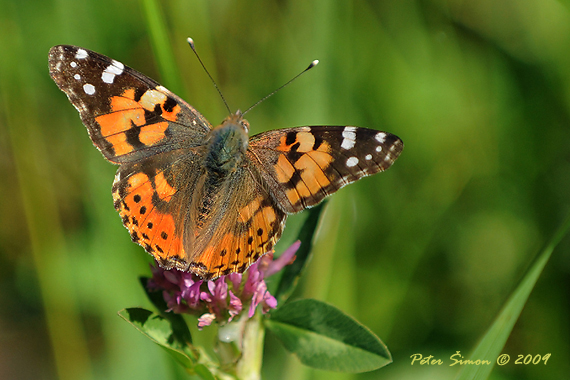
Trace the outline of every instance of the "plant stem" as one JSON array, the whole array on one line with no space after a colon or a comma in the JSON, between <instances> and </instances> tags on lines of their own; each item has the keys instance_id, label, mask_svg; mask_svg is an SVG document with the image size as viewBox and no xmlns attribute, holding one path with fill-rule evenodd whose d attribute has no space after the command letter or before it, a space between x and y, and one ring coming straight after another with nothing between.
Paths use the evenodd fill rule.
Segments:
<instances>
[{"instance_id":1,"label":"plant stem","mask_svg":"<svg viewBox=\"0 0 570 380\"><path fill-rule=\"evenodd\" d=\"M263 352L265 330L262 322L261 313L257 312L253 317L246 322L243 334L242 349L242 354L236 366L236 374L239 380L259 380L261 377L261 371Z\"/></svg>"}]
</instances>

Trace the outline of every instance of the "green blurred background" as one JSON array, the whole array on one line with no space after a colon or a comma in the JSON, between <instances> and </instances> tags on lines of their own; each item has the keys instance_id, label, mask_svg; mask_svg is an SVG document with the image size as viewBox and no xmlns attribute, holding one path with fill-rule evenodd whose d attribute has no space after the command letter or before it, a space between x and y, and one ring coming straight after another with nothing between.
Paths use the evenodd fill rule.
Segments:
<instances>
[{"instance_id":1,"label":"green blurred background","mask_svg":"<svg viewBox=\"0 0 570 380\"><path fill-rule=\"evenodd\" d=\"M216 125L228 113L185 41L191 35L203 59L233 109L245 109L318 58L322 64L248 114L253 133L290 126L324 124L365 126L395 133L405 141L405 151L390 171L343 189L331 198L316 243L315 255L297 296L316 298L334 304L366 325L384 340L393 354L394 363L380 371L355 375L306 370L268 334L264 379L452 379L460 368L448 366L450 356L459 350L466 358L493 320L530 263L570 210L570 3L566 0L509 0L261 1L173 0L160 3L158 14L149 1L119 0L74 1L0 0L0 379L186 379L171 358L117 316L118 309L134 306L150 307L136 278L149 274L150 257L132 243L113 207L110 188L116 168L106 162L92 145L77 113L48 76L47 55L51 45L74 44L106 54L156 79L187 100ZM554 253L524 309L503 352L512 355L553 353L547 365L509 365L494 368L491 379L559 379L570 373L570 267L570 241L566 238ZM164 20L168 32L158 42L173 51L171 71L160 69L148 22L158 16ZM417 353L443 359L446 366L410 366L410 355ZM290 218L289 229L293 232L303 216Z\"/></svg>"}]
</instances>

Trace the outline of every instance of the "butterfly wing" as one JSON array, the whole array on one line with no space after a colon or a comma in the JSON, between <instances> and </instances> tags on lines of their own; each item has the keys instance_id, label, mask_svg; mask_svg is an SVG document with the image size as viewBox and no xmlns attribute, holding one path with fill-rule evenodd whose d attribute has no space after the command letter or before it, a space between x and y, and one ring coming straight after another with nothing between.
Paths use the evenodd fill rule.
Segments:
<instances>
[{"instance_id":1,"label":"butterfly wing","mask_svg":"<svg viewBox=\"0 0 570 380\"><path fill-rule=\"evenodd\" d=\"M403 148L403 143L398 137L392 134L371 129L348 126L310 126L269 131L253 136L250 140L248 156L269 186L273 197L286 213L294 213L315 205L342 187L359 179L388 169L398 157Z\"/></svg>"},{"instance_id":2,"label":"butterfly wing","mask_svg":"<svg viewBox=\"0 0 570 380\"><path fill-rule=\"evenodd\" d=\"M163 268L170 269L174 267L181 270L187 270L190 254L190 248L184 244L184 228L189 208L195 198L194 190L198 185L203 147L199 147L163 152L137 162L120 165L113 185L113 194L114 206L121 216L124 226L130 231L132 241L140 245L153 256Z\"/></svg>"},{"instance_id":3,"label":"butterfly wing","mask_svg":"<svg viewBox=\"0 0 570 380\"><path fill-rule=\"evenodd\" d=\"M191 106L174 94L151 79L119 62L92 51L74 46L62 45L51 48L49 55L49 67L51 76L61 90L65 92L71 102L77 109L94 145L100 150L107 160L117 164L135 162L161 152L178 149L182 141L194 146L201 145L211 127L207 120Z\"/></svg>"},{"instance_id":4,"label":"butterfly wing","mask_svg":"<svg viewBox=\"0 0 570 380\"><path fill-rule=\"evenodd\" d=\"M255 168L246 165L239 168L220 186L212 186L202 182L197 188L196 199L201 203L192 205L185 226L185 246L191 260L188 266L190 270L206 280L234 272L242 272L264 254L271 250L283 231L286 215L271 196L260 175Z\"/></svg>"},{"instance_id":5,"label":"butterfly wing","mask_svg":"<svg viewBox=\"0 0 570 380\"><path fill-rule=\"evenodd\" d=\"M199 178L205 138L211 127L207 120L191 106L150 78L103 55L78 47L62 45L53 47L49 54L50 75L79 112L93 143L102 153L107 160L120 165L113 186L114 204L133 240L154 256L161 265L167 268L177 267L183 269L188 266L188 253L183 243L183 227L188 205L193 199L193 190Z\"/></svg>"}]
</instances>

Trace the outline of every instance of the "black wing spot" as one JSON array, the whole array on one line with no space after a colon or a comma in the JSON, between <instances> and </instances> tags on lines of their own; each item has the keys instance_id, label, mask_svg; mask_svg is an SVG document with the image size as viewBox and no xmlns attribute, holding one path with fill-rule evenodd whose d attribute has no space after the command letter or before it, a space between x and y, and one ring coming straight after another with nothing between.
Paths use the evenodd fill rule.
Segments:
<instances>
[{"instance_id":1,"label":"black wing spot","mask_svg":"<svg viewBox=\"0 0 570 380\"><path fill-rule=\"evenodd\" d=\"M164 111L169 112L169 113L172 112L177 103L173 98L169 97L168 96L165 102L164 101L163 107Z\"/></svg>"},{"instance_id":2,"label":"black wing spot","mask_svg":"<svg viewBox=\"0 0 570 380\"><path fill-rule=\"evenodd\" d=\"M317 150L321 145L323 141L322 137L318 136L319 135L314 135L314 137L315 141L312 149L315 150Z\"/></svg>"},{"instance_id":3,"label":"black wing spot","mask_svg":"<svg viewBox=\"0 0 570 380\"><path fill-rule=\"evenodd\" d=\"M291 145L296 141L296 137L297 133L292 131L291 131L287 133L286 138L286 142L285 140L286 145Z\"/></svg>"},{"instance_id":4,"label":"black wing spot","mask_svg":"<svg viewBox=\"0 0 570 380\"><path fill-rule=\"evenodd\" d=\"M238 269L238 272L242 273L247 269L248 265L245 263L239 267L238 267L237 271Z\"/></svg>"},{"instance_id":5,"label":"black wing spot","mask_svg":"<svg viewBox=\"0 0 570 380\"><path fill-rule=\"evenodd\" d=\"M142 206L140 209L140 214L143 215L145 214L147 210L146 206Z\"/></svg>"},{"instance_id":6,"label":"black wing spot","mask_svg":"<svg viewBox=\"0 0 570 380\"><path fill-rule=\"evenodd\" d=\"M300 142L297 142L291 146L291 152L296 153L297 153L297 151L300 146Z\"/></svg>"},{"instance_id":7,"label":"black wing spot","mask_svg":"<svg viewBox=\"0 0 570 380\"><path fill-rule=\"evenodd\" d=\"M152 229L153 227L153 223L151 222L150 221L147 225L148 229Z\"/></svg>"},{"instance_id":8,"label":"black wing spot","mask_svg":"<svg viewBox=\"0 0 570 380\"><path fill-rule=\"evenodd\" d=\"M263 229L261 228L260 227L257 231L257 235L260 236L264 235L263 234Z\"/></svg>"},{"instance_id":9,"label":"black wing spot","mask_svg":"<svg viewBox=\"0 0 570 380\"><path fill-rule=\"evenodd\" d=\"M166 240L168 238L168 234L164 231L162 231L161 234L162 239Z\"/></svg>"},{"instance_id":10,"label":"black wing spot","mask_svg":"<svg viewBox=\"0 0 570 380\"><path fill-rule=\"evenodd\" d=\"M248 244L252 244L253 240L253 238L251 235L248 239Z\"/></svg>"},{"instance_id":11,"label":"black wing spot","mask_svg":"<svg viewBox=\"0 0 570 380\"><path fill-rule=\"evenodd\" d=\"M135 203L139 203L141 200L141 196L137 194L135 195L134 195L133 199Z\"/></svg>"},{"instance_id":12,"label":"black wing spot","mask_svg":"<svg viewBox=\"0 0 570 380\"><path fill-rule=\"evenodd\" d=\"M143 87L138 87L140 88L135 88L134 101L139 102L144 94L145 94L147 90Z\"/></svg>"},{"instance_id":13,"label":"black wing spot","mask_svg":"<svg viewBox=\"0 0 570 380\"><path fill-rule=\"evenodd\" d=\"M145 145L140 141L139 137L140 131L140 127L138 127L131 119L131 128L130 128L123 132L125 134L126 138L126 142L130 145L135 149L139 149L145 147Z\"/></svg>"},{"instance_id":14,"label":"black wing spot","mask_svg":"<svg viewBox=\"0 0 570 380\"><path fill-rule=\"evenodd\" d=\"M223 257L227 254L227 250L225 249L224 249L220 252L220 256Z\"/></svg>"}]
</instances>

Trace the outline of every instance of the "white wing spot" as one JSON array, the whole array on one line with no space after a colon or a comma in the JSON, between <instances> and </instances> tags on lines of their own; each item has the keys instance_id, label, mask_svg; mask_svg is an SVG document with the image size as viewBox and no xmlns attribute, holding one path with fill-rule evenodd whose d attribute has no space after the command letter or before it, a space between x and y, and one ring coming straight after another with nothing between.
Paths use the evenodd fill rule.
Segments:
<instances>
[{"instance_id":1,"label":"white wing spot","mask_svg":"<svg viewBox=\"0 0 570 380\"><path fill-rule=\"evenodd\" d=\"M123 72L124 68L124 64L121 63L121 62L114 60L112 62L113 69L112 67L112 70L110 65L107 69L117 75L121 75Z\"/></svg>"},{"instance_id":2,"label":"white wing spot","mask_svg":"<svg viewBox=\"0 0 570 380\"><path fill-rule=\"evenodd\" d=\"M375 137L376 140L381 143L385 143L386 135L386 133L382 132L380 132L376 134Z\"/></svg>"},{"instance_id":3,"label":"white wing spot","mask_svg":"<svg viewBox=\"0 0 570 380\"><path fill-rule=\"evenodd\" d=\"M102 74L101 79L106 83L111 84L114 82L115 74L109 73L111 72L104 71Z\"/></svg>"},{"instance_id":4,"label":"white wing spot","mask_svg":"<svg viewBox=\"0 0 570 380\"><path fill-rule=\"evenodd\" d=\"M70 66L73 68L76 68L77 67L77 63L75 61L71 61L73 62L70 62Z\"/></svg>"},{"instance_id":5,"label":"white wing spot","mask_svg":"<svg viewBox=\"0 0 570 380\"><path fill-rule=\"evenodd\" d=\"M79 80L81 79L81 76L79 74L75 74L74 77L74 79Z\"/></svg>"},{"instance_id":6,"label":"white wing spot","mask_svg":"<svg viewBox=\"0 0 570 380\"><path fill-rule=\"evenodd\" d=\"M76 59L84 59L88 57L88 52L83 49L78 49L75 56Z\"/></svg>"},{"instance_id":7,"label":"white wing spot","mask_svg":"<svg viewBox=\"0 0 570 380\"><path fill-rule=\"evenodd\" d=\"M383 148L381 147L383 146L377 146L375 150L377 151L375 152L381 152Z\"/></svg>"},{"instance_id":8,"label":"white wing spot","mask_svg":"<svg viewBox=\"0 0 570 380\"><path fill-rule=\"evenodd\" d=\"M392 161L392 156L389 154L388 153L384 159L386 162Z\"/></svg>"},{"instance_id":9,"label":"white wing spot","mask_svg":"<svg viewBox=\"0 0 570 380\"><path fill-rule=\"evenodd\" d=\"M61 67L62 63L60 60L59 62L57 62L55 69L57 71L61 71Z\"/></svg>"},{"instance_id":10,"label":"white wing spot","mask_svg":"<svg viewBox=\"0 0 570 380\"><path fill-rule=\"evenodd\" d=\"M348 127L345 127L342 133L343 140L341 144L341 148L348 150L353 148L355 144L356 140L356 128L347 126Z\"/></svg>"},{"instance_id":11,"label":"white wing spot","mask_svg":"<svg viewBox=\"0 0 570 380\"><path fill-rule=\"evenodd\" d=\"M346 166L349 167L353 167L357 165L359 161L358 158L353 156L353 157L348 158L346 162Z\"/></svg>"},{"instance_id":12,"label":"white wing spot","mask_svg":"<svg viewBox=\"0 0 570 380\"><path fill-rule=\"evenodd\" d=\"M115 60L113 60L111 64L104 70L101 77L104 83L112 84L114 81L115 76L120 75L122 74L124 69L124 65L121 63Z\"/></svg>"},{"instance_id":13,"label":"white wing spot","mask_svg":"<svg viewBox=\"0 0 570 380\"><path fill-rule=\"evenodd\" d=\"M87 95L91 95L95 94L95 87L91 84L87 83L83 85L83 89L84 91Z\"/></svg>"},{"instance_id":14,"label":"white wing spot","mask_svg":"<svg viewBox=\"0 0 570 380\"><path fill-rule=\"evenodd\" d=\"M372 155L371 154L367 154L365 157L366 160L371 160L372 159Z\"/></svg>"}]
</instances>

